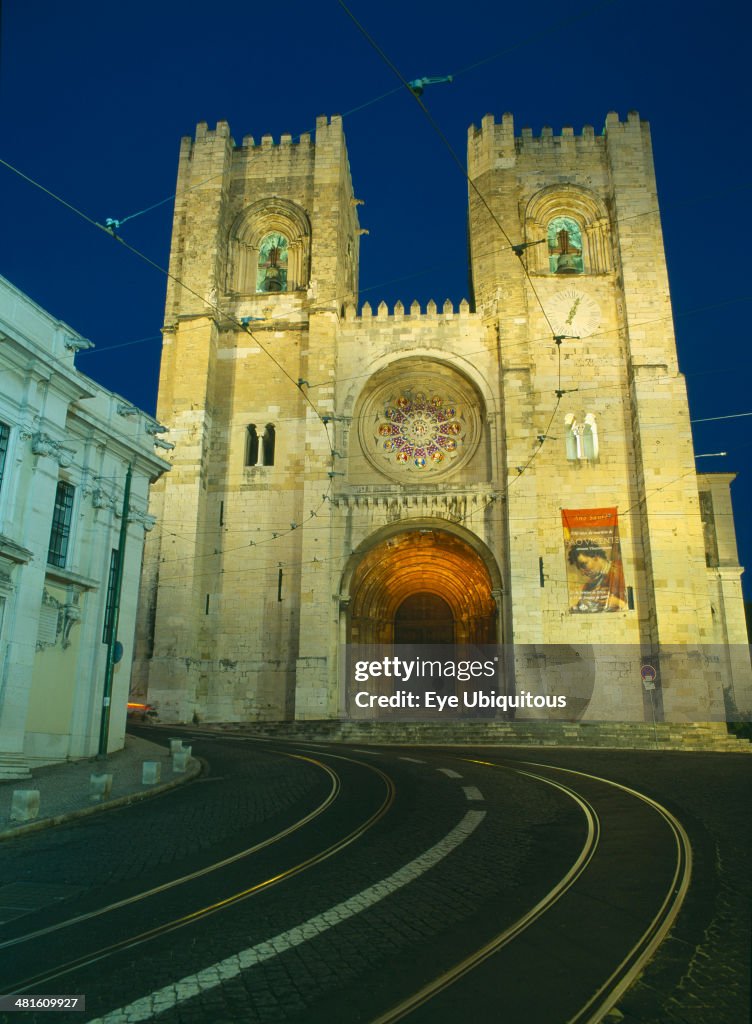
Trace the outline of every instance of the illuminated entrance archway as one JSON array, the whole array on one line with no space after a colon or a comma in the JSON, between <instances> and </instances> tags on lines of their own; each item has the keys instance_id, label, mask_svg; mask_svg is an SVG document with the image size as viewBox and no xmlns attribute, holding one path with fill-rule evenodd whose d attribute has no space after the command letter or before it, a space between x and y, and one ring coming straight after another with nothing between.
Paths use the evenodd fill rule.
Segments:
<instances>
[{"instance_id":1,"label":"illuminated entrance archway","mask_svg":"<svg viewBox=\"0 0 752 1024\"><path fill-rule=\"evenodd\" d=\"M394 621L394 644L454 644L454 617L451 608L444 598L429 592L417 592L406 597L396 610Z\"/></svg>"},{"instance_id":2,"label":"illuminated entrance archway","mask_svg":"<svg viewBox=\"0 0 752 1024\"><path fill-rule=\"evenodd\" d=\"M440 527L419 527L395 532L374 544L359 557L352 571L349 583L348 643L357 644L428 643L451 643L472 645L495 644L499 641L497 600L500 590L480 552L454 533Z\"/></svg>"}]
</instances>

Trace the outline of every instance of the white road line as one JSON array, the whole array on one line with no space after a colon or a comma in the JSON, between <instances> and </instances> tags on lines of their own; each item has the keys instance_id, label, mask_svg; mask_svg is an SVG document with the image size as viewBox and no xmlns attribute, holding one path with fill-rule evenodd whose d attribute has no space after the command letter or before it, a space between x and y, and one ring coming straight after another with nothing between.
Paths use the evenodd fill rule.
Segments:
<instances>
[{"instance_id":1,"label":"white road line","mask_svg":"<svg viewBox=\"0 0 752 1024\"><path fill-rule=\"evenodd\" d=\"M465 786L463 790L468 801L483 801L484 798L481 792L477 787L471 786Z\"/></svg>"},{"instance_id":2,"label":"white road line","mask_svg":"<svg viewBox=\"0 0 752 1024\"><path fill-rule=\"evenodd\" d=\"M326 747L302 746L298 746L296 742L296 749L319 754L322 753L331 753L330 749Z\"/></svg>"},{"instance_id":3,"label":"white road line","mask_svg":"<svg viewBox=\"0 0 752 1024\"><path fill-rule=\"evenodd\" d=\"M457 826L435 845L388 877L334 907L283 933L213 964L196 973L185 977L129 1004L90 1021L89 1024L135 1024L146 1021L201 993L211 990L236 977L243 971L268 960L325 932L330 928L357 915L414 880L441 861L473 833L485 817L485 811L468 811Z\"/></svg>"},{"instance_id":4,"label":"white road line","mask_svg":"<svg viewBox=\"0 0 752 1024\"><path fill-rule=\"evenodd\" d=\"M423 760L418 759L404 756L400 756L399 759L404 761L421 764L427 763Z\"/></svg>"},{"instance_id":5,"label":"white road line","mask_svg":"<svg viewBox=\"0 0 752 1024\"><path fill-rule=\"evenodd\" d=\"M451 769L445 768L440 768L436 770L450 778L457 779L463 778L461 774Z\"/></svg>"},{"instance_id":6,"label":"white road line","mask_svg":"<svg viewBox=\"0 0 752 1024\"><path fill-rule=\"evenodd\" d=\"M381 751L366 749L362 749L352 748L352 752L363 754L372 754L381 755Z\"/></svg>"}]
</instances>

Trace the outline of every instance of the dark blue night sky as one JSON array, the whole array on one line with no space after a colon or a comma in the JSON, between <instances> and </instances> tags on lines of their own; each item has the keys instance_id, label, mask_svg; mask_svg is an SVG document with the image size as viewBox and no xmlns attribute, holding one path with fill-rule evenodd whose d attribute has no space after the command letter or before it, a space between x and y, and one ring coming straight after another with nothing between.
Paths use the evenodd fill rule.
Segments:
<instances>
[{"instance_id":1,"label":"dark blue night sky","mask_svg":"<svg viewBox=\"0 0 752 1024\"><path fill-rule=\"evenodd\" d=\"M3 158L96 220L125 218L169 196L174 189L179 143L201 121L228 120L234 136L309 132L320 114L343 113L361 224L370 232L361 245L361 298L373 304L467 297L466 216L467 184L417 105L336 2L262 4L80 0L17 2L4 5L2 49ZM746 221L752 186L746 107L749 25L740 6L692 7L675 3L617 2L565 5L544 0L533 7L478 0L468 7L406 0L352 0L352 9L407 79L455 73L454 83L428 88L423 99L464 162L467 128L488 113L513 112L517 128L603 126L607 112L636 110L651 123L681 366L687 377L693 419L752 411ZM79 369L151 412L155 409L165 277L100 231L0 165L1 273L45 308L96 343L96 351L77 356ZM741 473L733 488L743 564L752 565L752 526L747 511L752 503L752 416L695 425L697 453L728 452L728 458L701 458L697 468ZM167 264L172 207L167 203L126 223L122 237L162 267Z\"/></svg>"}]
</instances>

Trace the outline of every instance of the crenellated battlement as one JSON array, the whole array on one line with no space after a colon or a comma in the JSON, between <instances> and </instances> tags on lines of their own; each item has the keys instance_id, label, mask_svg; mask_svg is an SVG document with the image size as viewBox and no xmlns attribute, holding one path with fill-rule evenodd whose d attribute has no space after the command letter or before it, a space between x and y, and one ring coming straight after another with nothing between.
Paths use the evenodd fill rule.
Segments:
<instances>
[{"instance_id":1,"label":"crenellated battlement","mask_svg":"<svg viewBox=\"0 0 752 1024\"><path fill-rule=\"evenodd\" d=\"M649 145L649 128L636 111L631 111L623 122L615 111L608 114L602 131L598 134L592 125L585 125L578 135L571 125L564 125L557 135L551 126L543 126L538 136L528 127L522 128L520 134L515 135L514 117L506 112L498 122L492 114L485 115L479 127L471 125L468 135L468 173L472 177L516 168L524 172L537 171L546 166L548 173L571 173L586 168L586 174L597 168L604 168L617 149L621 150L624 145L643 147L647 139Z\"/></svg>"},{"instance_id":2,"label":"crenellated battlement","mask_svg":"<svg viewBox=\"0 0 752 1024\"><path fill-rule=\"evenodd\" d=\"M477 316L471 313L469 303L463 298L456 309L450 299L445 300L440 312L435 301L431 299L426 305L425 313L422 309L418 300L412 302L407 313L403 303L397 300L391 314L386 303L382 301L378 305L375 311L368 301L362 305L360 316L352 303L344 306L344 319L348 322L358 321L368 322L374 319L395 321L408 320L412 322L420 320L448 320L457 317L461 319L470 319Z\"/></svg>"},{"instance_id":3,"label":"crenellated battlement","mask_svg":"<svg viewBox=\"0 0 752 1024\"><path fill-rule=\"evenodd\" d=\"M639 129L642 123L638 111L630 111L623 122L617 112L608 112L602 132L596 135L593 125L584 125L580 134L576 134L572 126L563 126L559 135L555 135L551 126L543 126L539 135L535 135L530 127L523 127L518 136L514 135L514 116L510 113L504 113L500 121L496 120L493 114L484 115L480 127L473 124L468 128L468 141L471 146L485 140L491 140L505 148L509 148L512 142L517 153L531 146L535 147L566 144L570 139L576 143L592 144L597 143L611 132Z\"/></svg>"},{"instance_id":4,"label":"crenellated battlement","mask_svg":"<svg viewBox=\"0 0 752 1024\"><path fill-rule=\"evenodd\" d=\"M303 133L295 140L291 133L281 134L278 143L271 134L264 134L258 143L253 135L244 136L240 145L237 145L231 135L229 123L225 121L218 121L214 130L210 129L207 122L199 122L196 127L195 136L195 143L213 142L222 139L229 140L229 144L236 150L260 150L281 149L289 152L298 150L309 151L313 144L311 131ZM332 115L331 118L322 115L316 119L316 134L342 134L342 119L340 115ZM185 135L182 140L183 146L190 148L194 142L194 138Z\"/></svg>"}]
</instances>

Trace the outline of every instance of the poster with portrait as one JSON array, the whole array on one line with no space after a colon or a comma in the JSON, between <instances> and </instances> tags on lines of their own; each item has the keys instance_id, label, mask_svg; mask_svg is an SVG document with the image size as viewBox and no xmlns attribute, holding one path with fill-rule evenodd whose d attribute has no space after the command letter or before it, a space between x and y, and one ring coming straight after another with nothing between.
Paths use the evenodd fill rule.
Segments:
<instances>
[{"instance_id":1,"label":"poster with portrait","mask_svg":"<svg viewBox=\"0 0 752 1024\"><path fill-rule=\"evenodd\" d=\"M570 613L589 614L621 611L627 609L627 599L619 537L617 508L611 508L562 510L562 516Z\"/></svg>"}]
</instances>

